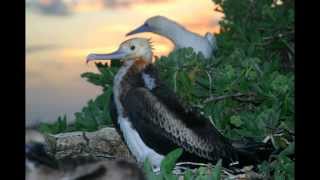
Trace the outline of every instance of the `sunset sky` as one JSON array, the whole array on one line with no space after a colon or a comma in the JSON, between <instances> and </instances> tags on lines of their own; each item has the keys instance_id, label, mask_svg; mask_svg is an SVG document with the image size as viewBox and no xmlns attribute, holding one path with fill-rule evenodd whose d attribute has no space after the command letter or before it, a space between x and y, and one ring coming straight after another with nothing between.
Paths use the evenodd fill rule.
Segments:
<instances>
[{"instance_id":1,"label":"sunset sky","mask_svg":"<svg viewBox=\"0 0 320 180\"><path fill-rule=\"evenodd\" d=\"M157 15L162 15L174 20L185 26L189 30L203 35L207 32L219 33L218 21L222 18L222 14L214 11L215 5L211 0L201 0L197 1L191 0L26 0L26 116L27 126L39 121L54 121L60 115L67 114L69 120L73 119L73 113L79 111L86 104L89 99L93 99L101 92L100 88L90 84L79 76L84 72L97 72L93 64L86 65L85 58L89 53L104 53L116 50L119 44L126 39L134 37L151 37L154 44L154 54L158 56L163 55L167 55L173 47L169 41L159 36L148 33L140 34L130 37L125 37L126 33L140 25L148 18Z\"/></svg>"}]
</instances>

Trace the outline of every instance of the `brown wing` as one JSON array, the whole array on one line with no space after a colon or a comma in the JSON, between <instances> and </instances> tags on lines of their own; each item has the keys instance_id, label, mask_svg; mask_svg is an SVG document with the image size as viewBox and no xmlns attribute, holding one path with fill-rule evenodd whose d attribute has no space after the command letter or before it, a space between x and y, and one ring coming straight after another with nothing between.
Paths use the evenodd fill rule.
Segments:
<instances>
[{"instance_id":1,"label":"brown wing","mask_svg":"<svg viewBox=\"0 0 320 180\"><path fill-rule=\"evenodd\" d=\"M124 107L128 113L130 120L137 131L145 143L161 154L165 154L177 147L182 147L187 152L196 156L212 161L216 161L220 158L224 159L224 162L230 162L237 159L234 151L228 140L223 137L211 124L209 121L202 116L192 111L186 111L175 94L164 86L159 86L151 91L145 88L135 88L129 91L123 102Z\"/></svg>"}]
</instances>

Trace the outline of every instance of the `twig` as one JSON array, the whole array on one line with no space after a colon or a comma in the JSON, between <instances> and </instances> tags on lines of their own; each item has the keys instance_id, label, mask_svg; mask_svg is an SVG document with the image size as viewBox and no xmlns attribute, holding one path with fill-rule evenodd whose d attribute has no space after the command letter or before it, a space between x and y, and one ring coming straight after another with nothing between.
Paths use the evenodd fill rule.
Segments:
<instances>
[{"instance_id":1,"label":"twig","mask_svg":"<svg viewBox=\"0 0 320 180\"><path fill-rule=\"evenodd\" d=\"M188 165L203 166L207 167L211 165L203 163L188 162L180 162L175 165L177 166Z\"/></svg>"},{"instance_id":2,"label":"twig","mask_svg":"<svg viewBox=\"0 0 320 180\"><path fill-rule=\"evenodd\" d=\"M210 168L210 167L214 168L215 166L216 165L202 163L190 162L181 162L177 163L174 170L173 169L173 174L177 175L181 175L185 173L178 170L184 169L185 170L189 169L191 168L186 168L182 166L185 165L190 165L206 167ZM221 170L226 176L231 177L235 177L234 173L233 175L232 172L232 171L228 169L222 168L222 170ZM196 167L195 169L197 169ZM192 170L194 170L193 168Z\"/></svg>"},{"instance_id":3,"label":"twig","mask_svg":"<svg viewBox=\"0 0 320 180\"><path fill-rule=\"evenodd\" d=\"M251 102L255 104L257 103L254 98L255 97L252 97L256 95L253 93L249 93L247 94L243 94L249 96L248 98L241 98L241 96L233 97L235 100L242 102Z\"/></svg>"},{"instance_id":4,"label":"twig","mask_svg":"<svg viewBox=\"0 0 320 180\"><path fill-rule=\"evenodd\" d=\"M177 75L178 71L177 70L174 74L174 92L177 92Z\"/></svg>"},{"instance_id":5,"label":"twig","mask_svg":"<svg viewBox=\"0 0 320 180\"><path fill-rule=\"evenodd\" d=\"M228 98L234 97L238 97L248 95L248 94L239 93L235 93L235 94L228 95L224 95L216 97L215 97L212 96L208 98L203 101L205 103L217 101Z\"/></svg>"},{"instance_id":6,"label":"twig","mask_svg":"<svg viewBox=\"0 0 320 180\"><path fill-rule=\"evenodd\" d=\"M292 55L295 55L295 52L292 46L290 46L287 42L282 39L281 40L286 47Z\"/></svg>"},{"instance_id":7,"label":"twig","mask_svg":"<svg viewBox=\"0 0 320 180\"><path fill-rule=\"evenodd\" d=\"M221 172L222 173L224 178L222 179L236 179L234 180L243 179L256 179L254 178L261 179L262 177L263 176L253 171L252 170L252 166L247 166L245 167L236 171L234 171L222 167ZM197 168L191 169L192 168L183 167L183 165L192 165L206 167L210 168L214 168L215 166L216 165L202 163L190 162L178 162L180 163L176 163L176 165L174 169L172 170L172 174L177 175L184 175L185 171L185 170L189 169L193 171L193 174ZM156 174L154 175L159 175L161 172L160 168L156 168L152 171Z\"/></svg>"},{"instance_id":8,"label":"twig","mask_svg":"<svg viewBox=\"0 0 320 180\"><path fill-rule=\"evenodd\" d=\"M212 116L208 116L209 119L213 126L216 127L216 126L213 120Z\"/></svg>"},{"instance_id":9,"label":"twig","mask_svg":"<svg viewBox=\"0 0 320 180\"><path fill-rule=\"evenodd\" d=\"M211 96L212 93L212 78L210 74L206 71L204 72L206 72L209 79L209 92Z\"/></svg>"},{"instance_id":10,"label":"twig","mask_svg":"<svg viewBox=\"0 0 320 180\"><path fill-rule=\"evenodd\" d=\"M216 5L213 10L217 12L223 13L223 8L222 10L221 6Z\"/></svg>"},{"instance_id":11,"label":"twig","mask_svg":"<svg viewBox=\"0 0 320 180\"><path fill-rule=\"evenodd\" d=\"M205 89L210 91L211 93L211 87L209 87L197 80L196 79L195 83Z\"/></svg>"},{"instance_id":12,"label":"twig","mask_svg":"<svg viewBox=\"0 0 320 180\"><path fill-rule=\"evenodd\" d=\"M275 128L270 126L266 126L266 128L271 130L273 133L274 134L279 134L284 132L284 131L288 133L289 135L294 136L296 136L294 135L296 134L288 129L282 128L278 129L280 128Z\"/></svg>"},{"instance_id":13,"label":"twig","mask_svg":"<svg viewBox=\"0 0 320 180\"><path fill-rule=\"evenodd\" d=\"M116 159L116 157L111 155L104 154L102 155L95 155L95 157L99 158L112 159Z\"/></svg>"}]
</instances>

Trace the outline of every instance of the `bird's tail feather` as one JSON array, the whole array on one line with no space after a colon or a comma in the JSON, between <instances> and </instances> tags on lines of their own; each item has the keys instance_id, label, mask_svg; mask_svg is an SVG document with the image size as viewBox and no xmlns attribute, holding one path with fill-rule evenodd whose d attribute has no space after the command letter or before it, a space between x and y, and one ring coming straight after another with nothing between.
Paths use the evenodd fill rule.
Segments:
<instances>
[{"instance_id":1,"label":"bird's tail feather","mask_svg":"<svg viewBox=\"0 0 320 180\"><path fill-rule=\"evenodd\" d=\"M38 143L30 143L25 145L26 152L25 157L26 155L26 160L30 163L37 165L43 165L54 169L58 168L58 164L56 160L46 152L44 144Z\"/></svg>"},{"instance_id":2,"label":"bird's tail feather","mask_svg":"<svg viewBox=\"0 0 320 180\"><path fill-rule=\"evenodd\" d=\"M271 143L268 143L258 142L248 138L247 139L239 141L234 141L233 140L232 145L235 149L238 155L239 161L240 166L251 165L255 165L265 160L268 160L270 155L275 151L275 149Z\"/></svg>"}]
</instances>

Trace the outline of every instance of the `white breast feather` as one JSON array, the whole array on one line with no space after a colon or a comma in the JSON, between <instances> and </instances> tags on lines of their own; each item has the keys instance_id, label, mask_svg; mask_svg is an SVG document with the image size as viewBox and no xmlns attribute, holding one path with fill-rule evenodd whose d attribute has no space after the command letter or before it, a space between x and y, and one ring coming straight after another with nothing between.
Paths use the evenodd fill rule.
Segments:
<instances>
[{"instance_id":1,"label":"white breast feather","mask_svg":"<svg viewBox=\"0 0 320 180\"><path fill-rule=\"evenodd\" d=\"M142 77L144 81L146 87L150 90L151 90L156 87L155 81L156 80L149 75L150 74L142 73Z\"/></svg>"},{"instance_id":2,"label":"white breast feather","mask_svg":"<svg viewBox=\"0 0 320 180\"><path fill-rule=\"evenodd\" d=\"M130 120L127 118L122 116L123 114L123 107L120 101L121 84L120 84L123 77L127 72L132 65L133 65L133 61L128 61L127 63L120 68L116 76L115 77L113 89L114 97L114 101L116 105L118 114L118 122L124 138L130 150L135 157L139 163L143 163L145 159L147 157L154 168L159 168L161 161L165 157L157 153L152 149L147 146L142 140L138 133L134 128L133 130ZM151 89L155 87L155 83L153 78L151 78L148 74L146 77L146 74L143 78L145 82L149 89Z\"/></svg>"}]
</instances>

